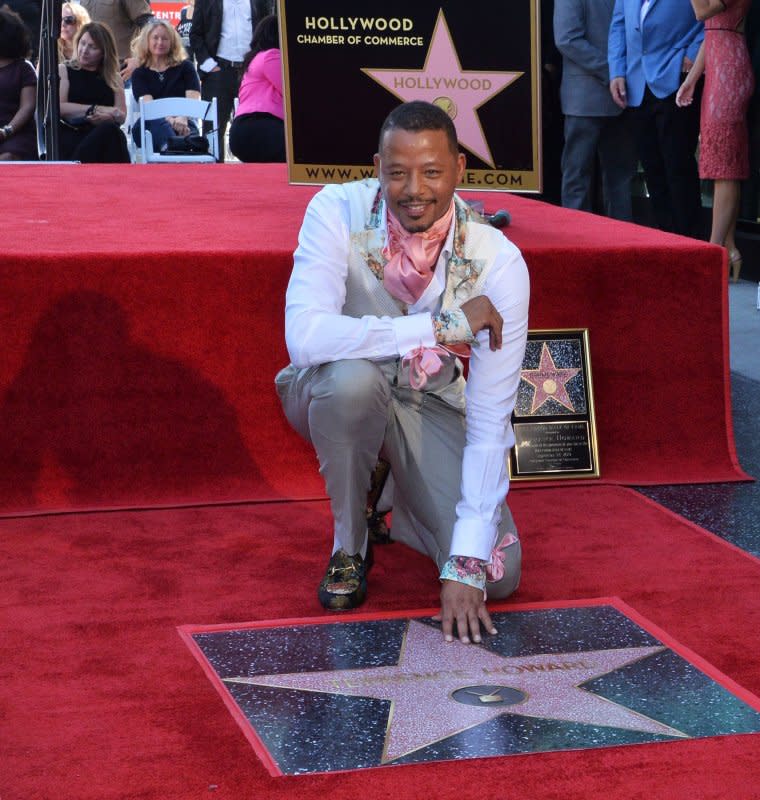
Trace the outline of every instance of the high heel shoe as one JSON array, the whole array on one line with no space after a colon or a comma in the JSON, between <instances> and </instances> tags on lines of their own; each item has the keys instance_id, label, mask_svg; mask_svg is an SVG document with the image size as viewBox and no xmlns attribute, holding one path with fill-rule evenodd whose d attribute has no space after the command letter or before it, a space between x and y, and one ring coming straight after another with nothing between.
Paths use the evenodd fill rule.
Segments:
<instances>
[{"instance_id":1,"label":"high heel shoe","mask_svg":"<svg viewBox=\"0 0 760 800\"><path fill-rule=\"evenodd\" d=\"M731 271L731 278L734 283L738 281L743 261L741 253L737 250L732 250L729 254L729 263Z\"/></svg>"}]
</instances>

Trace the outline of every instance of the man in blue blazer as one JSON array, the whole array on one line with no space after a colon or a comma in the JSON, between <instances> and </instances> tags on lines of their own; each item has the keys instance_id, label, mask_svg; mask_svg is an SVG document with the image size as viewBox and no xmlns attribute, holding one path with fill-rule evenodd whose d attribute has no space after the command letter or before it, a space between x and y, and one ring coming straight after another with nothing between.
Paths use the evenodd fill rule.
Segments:
<instances>
[{"instance_id":1,"label":"man in blue blazer","mask_svg":"<svg viewBox=\"0 0 760 800\"><path fill-rule=\"evenodd\" d=\"M615 0L556 0L553 19L555 43L563 58L562 79L560 93L564 122L565 142L562 157L562 203L564 207L591 211L596 162L598 157L603 194L604 213L616 219L632 220L631 186L636 160L633 137L621 108L612 100L609 90L609 73L607 60L608 34Z\"/></svg>"},{"instance_id":2,"label":"man in blue blazer","mask_svg":"<svg viewBox=\"0 0 760 800\"><path fill-rule=\"evenodd\" d=\"M608 59L612 100L622 109L632 108L639 152L657 225L662 229L693 236L700 235L701 201L695 154L699 128L699 101L683 108L676 107L675 95L685 73L693 63L704 35L702 23L697 21L690 0L615 0L608 41Z\"/></svg>"}]
</instances>

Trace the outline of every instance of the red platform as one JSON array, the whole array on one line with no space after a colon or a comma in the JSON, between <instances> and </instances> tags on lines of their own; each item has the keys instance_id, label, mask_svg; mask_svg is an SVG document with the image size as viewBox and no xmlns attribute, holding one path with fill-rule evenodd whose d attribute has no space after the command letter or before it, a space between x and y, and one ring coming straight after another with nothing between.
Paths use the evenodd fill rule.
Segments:
<instances>
[{"instance_id":1,"label":"red platform","mask_svg":"<svg viewBox=\"0 0 760 800\"><path fill-rule=\"evenodd\" d=\"M287 362L282 330L284 295L303 209L318 187L287 186L285 168L277 165L53 166L3 166L5 203L0 258L0 318L3 334L0 386L0 514L111 507L134 507L323 496L323 488L312 453L287 426L272 387L275 372ZM721 248L509 195L469 195L483 198L487 209L508 208L514 221L506 233L524 252L532 278L531 329L589 327L602 481L627 484L736 481L747 478L736 463L730 419L728 384L726 266Z\"/></svg>"}]
</instances>

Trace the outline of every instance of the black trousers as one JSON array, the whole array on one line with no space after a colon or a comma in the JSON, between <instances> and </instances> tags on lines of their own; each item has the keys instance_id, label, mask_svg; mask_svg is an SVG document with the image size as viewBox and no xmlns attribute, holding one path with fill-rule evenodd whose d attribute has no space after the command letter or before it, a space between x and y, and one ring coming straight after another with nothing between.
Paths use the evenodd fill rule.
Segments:
<instances>
[{"instance_id":1,"label":"black trousers","mask_svg":"<svg viewBox=\"0 0 760 800\"><path fill-rule=\"evenodd\" d=\"M701 198L696 156L699 127L701 81L691 106L680 108L675 104L675 93L659 99L647 88L640 107L632 109L639 157L643 167L651 204L657 226L663 230L703 239L701 224Z\"/></svg>"},{"instance_id":2,"label":"black trousers","mask_svg":"<svg viewBox=\"0 0 760 800\"><path fill-rule=\"evenodd\" d=\"M76 130L63 124L59 125L59 157L64 160L73 160L85 163L130 163L130 157L124 134L116 123L105 122L97 125L88 125Z\"/></svg>"},{"instance_id":3,"label":"black trousers","mask_svg":"<svg viewBox=\"0 0 760 800\"><path fill-rule=\"evenodd\" d=\"M283 120L264 112L253 113L236 116L231 125L229 141L231 151L241 162L286 162L284 124Z\"/></svg>"},{"instance_id":4,"label":"black trousers","mask_svg":"<svg viewBox=\"0 0 760 800\"><path fill-rule=\"evenodd\" d=\"M217 98L218 129L217 133L219 161L224 161L224 140L227 127L234 110L234 101L237 96L242 76L242 68L226 66L220 66L218 71L206 73L201 72L201 95L203 100L210 101L213 97ZM208 135L211 131L211 125L207 123L204 126L204 132Z\"/></svg>"}]
</instances>

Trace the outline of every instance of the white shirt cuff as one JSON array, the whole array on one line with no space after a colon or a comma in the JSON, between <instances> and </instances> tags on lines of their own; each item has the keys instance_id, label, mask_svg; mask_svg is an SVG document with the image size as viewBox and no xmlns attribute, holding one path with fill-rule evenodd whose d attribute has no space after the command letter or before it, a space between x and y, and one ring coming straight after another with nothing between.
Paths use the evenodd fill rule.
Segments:
<instances>
[{"instance_id":1,"label":"white shirt cuff","mask_svg":"<svg viewBox=\"0 0 760 800\"><path fill-rule=\"evenodd\" d=\"M431 315L427 313L420 313L411 315L391 318L399 355L403 356L418 347L434 347L436 343Z\"/></svg>"},{"instance_id":2,"label":"white shirt cuff","mask_svg":"<svg viewBox=\"0 0 760 800\"><path fill-rule=\"evenodd\" d=\"M216 67L218 66L217 62L212 57L208 57L203 63L199 65L199 69L203 72L209 73Z\"/></svg>"},{"instance_id":3,"label":"white shirt cuff","mask_svg":"<svg viewBox=\"0 0 760 800\"><path fill-rule=\"evenodd\" d=\"M485 523L478 519L460 519L455 522L450 551L450 555L460 555L479 559L486 562L490 561L493 544L497 535L497 526Z\"/></svg>"}]
</instances>

